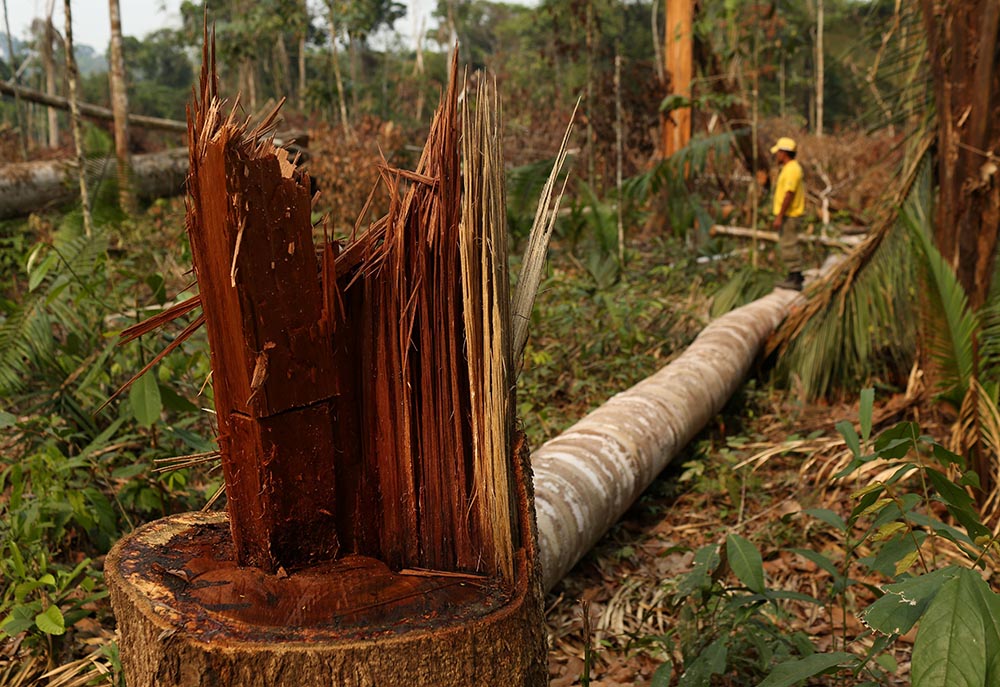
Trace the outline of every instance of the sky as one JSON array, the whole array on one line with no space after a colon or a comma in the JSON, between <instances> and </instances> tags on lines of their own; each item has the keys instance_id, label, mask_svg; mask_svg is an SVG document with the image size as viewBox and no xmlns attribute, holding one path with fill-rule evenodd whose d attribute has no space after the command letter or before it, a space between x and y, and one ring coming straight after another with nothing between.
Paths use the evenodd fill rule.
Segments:
<instances>
[{"instance_id":1,"label":"sky","mask_svg":"<svg viewBox=\"0 0 1000 687\"><path fill-rule=\"evenodd\" d=\"M123 34L140 37L161 28L177 28L180 24L180 0L119 0ZM74 43L90 45L100 54L106 50L110 37L110 20L107 0L72 0ZM64 0L7 0L11 32L17 38L26 39L32 19L45 16L53 5L53 22L60 33L64 24ZM404 0L409 14L397 22L396 28L402 35L411 36L416 34L416 17L423 16L428 17L436 4L436 0ZM0 24L0 36L4 29ZM311 6L318 3L310 2Z\"/></svg>"}]
</instances>

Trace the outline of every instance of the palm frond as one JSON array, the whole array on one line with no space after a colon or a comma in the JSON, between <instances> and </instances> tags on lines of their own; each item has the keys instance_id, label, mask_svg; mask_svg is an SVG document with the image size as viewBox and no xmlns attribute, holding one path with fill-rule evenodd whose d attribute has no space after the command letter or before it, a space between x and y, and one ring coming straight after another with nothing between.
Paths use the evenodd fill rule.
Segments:
<instances>
[{"instance_id":1,"label":"palm frond","mask_svg":"<svg viewBox=\"0 0 1000 687\"><path fill-rule=\"evenodd\" d=\"M922 293L928 307L920 310L923 321L923 338L937 366L937 379L942 398L948 400L957 408L961 407L976 373L974 350L976 337L980 328L979 319L969 306L968 298L954 271L933 244L929 205L921 192L921 198L909 198L899 216L922 253L921 268L924 275ZM929 195L929 170L926 175L928 179L914 187Z\"/></svg>"}]
</instances>

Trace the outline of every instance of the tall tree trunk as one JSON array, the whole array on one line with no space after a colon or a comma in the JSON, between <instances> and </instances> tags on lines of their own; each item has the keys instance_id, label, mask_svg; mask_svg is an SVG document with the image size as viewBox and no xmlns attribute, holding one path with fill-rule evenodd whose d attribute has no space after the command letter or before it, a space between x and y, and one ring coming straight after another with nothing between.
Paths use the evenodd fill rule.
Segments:
<instances>
[{"instance_id":1,"label":"tall tree trunk","mask_svg":"<svg viewBox=\"0 0 1000 687\"><path fill-rule=\"evenodd\" d=\"M72 29L72 17L71 0L64 0L65 17L64 38L71 119L71 123L78 167L77 172L85 235L92 236L92 223L90 201L86 176L85 159L82 136L82 122L77 98L78 90L78 71L74 53Z\"/></svg>"},{"instance_id":2,"label":"tall tree trunk","mask_svg":"<svg viewBox=\"0 0 1000 687\"><path fill-rule=\"evenodd\" d=\"M337 91L339 110L342 124L345 134L350 140L353 136L349 121L346 103L346 98L340 66L337 42L338 38L338 33L336 20L335 1L327 0L329 32L331 41L331 57Z\"/></svg>"},{"instance_id":3,"label":"tall tree trunk","mask_svg":"<svg viewBox=\"0 0 1000 687\"><path fill-rule=\"evenodd\" d=\"M817 0L817 17L816 52L817 71L816 86L816 133L817 137L821 138L823 134L824 108L824 23L824 0Z\"/></svg>"},{"instance_id":4,"label":"tall tree trunk","mask_svg":"<svg viewBox=\"0 0 1000 687\"><path fill-rule=\"evenodd\" d=\"M114 135L117 165L117 176L120 208L126 213L133 214L137 211L130 176L130 160L128 118L128 101L119 0L109 0L109 7L111 28L109 80L112 110L114 117Z\"/></svg>"},{"instance_id":5,"label":"tall tree trunk","mask_svg":"<svg viewBox=\"0 0 1000 687\"><path fill-rule=\"evenodd\" d=\"M276 59L281 82L275 84L275 92L280 93L286 93L291 92L291 66L290 57L283 34L279 33L275 43Z\"/></svg>"},{"instance_id":6,"label":"tall tree trunk","mask_svg":"<svg viewBox=\"0 0 1000 687\"><path fill-rule=\"evenodd\" d=\"M664 43L665 69L670 79L670 93L690 98L692 94L691 87L693 72L693 38L692 34L694 7L693 0L666 0L666 13ZM691 134L691 107L676 108L664 115L662 122L662 155L668 157L688 144Z\"/></svg>"},{"instance_id":7,"label":"tall tree trunk","mask_svg":"<svg viewBox=\"0 0 1000 687\"><path fill-rule=\"evenodd\" d=\"M17 67L10 28L7 3L7 0L3 0L4 19L9 61L11 76L10 80L12 84L16 84L18 79L17 74ZM15 96L15 118L19 132L22 159L27 161L27 128L19 98Z\"/></svg>"},{"instance_id":8,"label":"tall tree trunk","mask_svg":"<svg viewBox=\"0 0 1000 687\"><path fill-rule=\"evenodd\" d=\"M58 92L56 64L53 47L57 36L52 21L51 13L45 20L41 45L41 57L45 74L46 94L50 96L57 96ZM57 109L53 107L47 107L48 143L50 148L58 148L60 136L58 113Z\"/></svg>"},{"instance_id":9,"label":"tall tree trunk","mask_svg":"<svg viewBox=\"0 0 1000 687\"><path fill-rule=\"evenodd\" d=\"M935 244L955 270L975 310L984 304L989 293L1000 225L1000 179L995 156L1000 147L1000 83L998 32L1000 25L1000 4L995 0L922 0L937 115L938 173L939 193L935 232Z\"/></svg>"},{"instance_id":10,"label":"tall tree trunk","mask_svg":"<svg viewBox=\"0 0 1000 687\"><path fill-rule=\"evenodd\" d=\"M298 95L299 109L304 111L306 106L307 74L306 69L306 54L307 46L305 29L298 37Z\"/></svg>"}]
</instances>

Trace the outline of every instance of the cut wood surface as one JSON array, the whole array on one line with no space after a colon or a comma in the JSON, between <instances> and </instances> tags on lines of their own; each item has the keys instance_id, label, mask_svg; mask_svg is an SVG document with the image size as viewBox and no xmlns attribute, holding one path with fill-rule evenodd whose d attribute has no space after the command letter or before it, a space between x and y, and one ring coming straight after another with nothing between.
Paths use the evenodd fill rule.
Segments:
<instances>
[{"instance_id":1,"label":"cut wood surface","mask_svg":"<svg viewBox=\"0 0 1000 687\"><path fill-rule=\"evenodd\" d=\"M765 342L793 304L805 300L798 292L778 289L767 296L724 315L707 326L683 354L655 374L615 396L564 432L535 450L532 457L539 542L544 588L551 589L624 513L686 444L716 415L743 382Z\"/></svg>"}]
</instances>

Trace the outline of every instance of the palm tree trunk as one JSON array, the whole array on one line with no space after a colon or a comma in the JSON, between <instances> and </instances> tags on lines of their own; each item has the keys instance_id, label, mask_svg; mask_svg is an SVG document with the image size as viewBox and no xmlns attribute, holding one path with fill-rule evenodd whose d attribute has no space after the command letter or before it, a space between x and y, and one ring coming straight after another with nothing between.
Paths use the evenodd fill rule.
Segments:
<instances>
[{"instance_id":1,"label":"palm tree trunk","mask_svg":"<svg viewBox=\"0 0 1000 687\"><path fill-rule=\"evenodd\" d=\"M801 295L778 289L770 295L724 315L706 327L682 355L650 377L614 397L559 436L542 445L532 454L539 546L544 588L550 590L625 512L672 459L724 405L741 384L770 334Z\"/></svg>"},{"instance_id":2,"label":"palm tree trunk","mask_svg":"<svg viewBox=\"0 0 1000 687\"><path fill-rule=\"evenodd\" d=\"M85 236L92 236L92 223L90 201L86 177L85 159L82 136L82 121L77 97L78 89L78 71L74 53L72 29L72 17L71 0L64 0L65 18L64 38L71 118L71 122L76 154L77 170Z\"/></svg>"},{"instance_id":3,"label":"palm tree trunk","mask_svg":"<svg viewBox=\"0 0 1000 687\"><path fill-rule=\"evenodd\" d=\"M109 7L111 26L109 81L112 107L114 118L114 135L117 165L117 176L120 208L127 213L133 215L136 211L136 204L131 182L128 119L128 100L125 71L119 0L109 0Z\"/></svg>"},{"instance_id":4,"label":"palm tree trunk","mask_svg":"<svg viewBox=\"0 0 1000 687\"><path fill-rule=\"evenodd\" d=\"M56 33L52 23L51 15L46 17L41 45L41 55L46 83L46 94L53 97L58 95L56 67L53 48L56 37ZM48 143L50 148L58 148L60 136L58 111L52 107L47 107Z\"/></svg>"}]
</instances>

